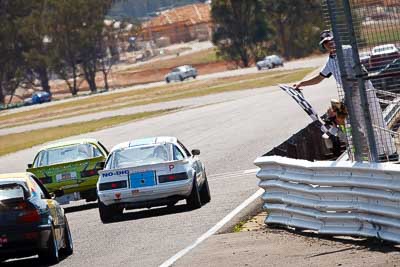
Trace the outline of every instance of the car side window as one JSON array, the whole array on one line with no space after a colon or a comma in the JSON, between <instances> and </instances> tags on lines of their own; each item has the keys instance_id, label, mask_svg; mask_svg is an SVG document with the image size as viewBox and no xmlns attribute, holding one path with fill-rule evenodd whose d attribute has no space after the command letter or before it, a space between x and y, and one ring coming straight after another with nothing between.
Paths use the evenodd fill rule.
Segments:
<instances>
[{"instance_id":1,"label":"car side window","mask_svg":"<svg viewBox=\"0 0 400 267\"><path fill-rule=\"evenodd\" d=\"M92 154L93 152L93 157L98 157L102 156L102 154L98 148L96 146L92 145L91 146L93 151Z\"/></svg>"},{"instance_id":2,"label":"car side window","mask_svg":"<svg viewBox=\"0 0 400 267\"><path fill-rule=\"evenodd\" d=\"M114 161L114 157L115 153L113 151L113 153L109 155L107 159L105 165L107 170L108 169L112 169L115 165Z\"/></svg>"},{"instance_id":3,"label":"car side window","mask_svg":"<svg viewBox=\"0 0 400 267\"><path fill-rule=\"evenodd\" d=\"M176 145L173 145L173 159L176 160L183 160L185 157L184 156L180 150Z\"/></svg>"},{"instance_id":4,"label":"car side window","mask_svg":"<svg viewBox=\"0 0 400 267\"><path fill-rule=\"evenodd\" d=\"M37 156L34 162L34 167L38 167L47 165L47 152L45 151L41 151Z\"/></svg>"},{"instance_id":5,"label":"car side window","mask_svg":"<svg viewBox=\"0 0 400 267\"><path fill-rule=\"evenodd\" d=\"M191 154L187 148L178 140L177 142L182 148L187 156L190 157L191 155Z\"/></svg>"},{"instance_id":6,"label":"car side window","mask_svg":"<svg viewBox=\"0 0 400 267\"><path fill-rule=\"evenodd\" d=\"M40 182L36 180L31 176L29 177L30 179L31 184L32 182L34 193L33 191L33 196L35 193L39 195L41 199L45 199L47 198L46 195L42 189L39 184Z\"/></svg>"}]
</instances>

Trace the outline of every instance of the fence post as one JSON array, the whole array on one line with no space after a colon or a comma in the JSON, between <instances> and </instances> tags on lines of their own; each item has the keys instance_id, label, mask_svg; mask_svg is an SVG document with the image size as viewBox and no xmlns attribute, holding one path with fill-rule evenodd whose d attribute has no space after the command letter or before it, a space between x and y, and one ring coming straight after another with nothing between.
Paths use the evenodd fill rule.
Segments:
<instances>
[{"instance_id":1,"label":"fence post","mask_svg":"<svg viewBox=\"0 0 400 267\"><path fill-rule=\"evenodd\" d=\"M370 155L370 161L374 162L378 162L378 157L377 148L375 140L375 136L372 124L370 111L368 102L367 97L364 76L365 74L362 70L361 64L359 56L357 41L353 24L353 19L350 5L349 0L343 0L343 4L345 17L347 21L347 25L349 33L349 39L352 51L353 59L355 66L354 65L355 76L358 82L358 89L359 89L362 112L363 117L364 116L367 133L368 143Z\"/></svg>"},{"instance_id":2,"label":"fence post","mask_svg":"<svg viewBox=\"0 0 400 267\"><path fill-rule=\"evenodd\" d=\"M363 162L363 153L362 136L359 130L359 123L357 120L355 110L352 101L352 88L347 79L348 75L344 64L345 61L344 56L341 39L340 38L339 27L337 19L335 15L335 11L336 7L335 0L326 0L327 5L333 33L336 47L336 55L338 58L338 62L340 70L341 77L343 88L345 95L344 99L349 113L349 118L350 122L352 139L352 143L354 147L354 157L355 161L359 162Z\"/></svg>"}]
</instances>

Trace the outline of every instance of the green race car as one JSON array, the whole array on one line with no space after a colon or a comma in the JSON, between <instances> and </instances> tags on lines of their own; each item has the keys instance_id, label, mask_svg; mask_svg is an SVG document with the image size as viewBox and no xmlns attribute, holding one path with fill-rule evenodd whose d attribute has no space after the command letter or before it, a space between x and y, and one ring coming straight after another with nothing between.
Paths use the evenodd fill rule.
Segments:
<instances>
[{"instance_id":1,"label":"green race car","mask_svg":"<svg viewBox=\"0 0 400 267\"><path fill-rule=\"evenodd\" d=\"M107 149L96 139L83 139L59 142L48 145L39 150L32 164L28 164L27 172L35 174L48 190L50 192L54 192L61 189L64 193L63 200L59 200L60 203L65 204L72 200L85 199L88 201L93 201L97 200L96 185L98 178L98 171L102 169L108 153Z\"/></svg>"}]
</instances>

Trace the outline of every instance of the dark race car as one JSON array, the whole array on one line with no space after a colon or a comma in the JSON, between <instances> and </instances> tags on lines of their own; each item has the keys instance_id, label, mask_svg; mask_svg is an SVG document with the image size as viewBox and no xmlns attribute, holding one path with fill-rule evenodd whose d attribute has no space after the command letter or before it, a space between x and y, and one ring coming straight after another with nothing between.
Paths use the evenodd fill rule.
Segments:
<instances>
[{"instance_id":1,"label":"dark race car","mask_svg":"<svg viewBox=\"0 0 400 267\"><path fill-rule=\"evenodd\" d=\"M38 255L41 261L51 264L59 263L60 253L66 256L73 254L73 245L68 222L63 210L56 201L52 199L49 193L36 177L30 173L13 173L9 174L0 174L0 263L8 259Z\"/></svg>"}]
</instances>

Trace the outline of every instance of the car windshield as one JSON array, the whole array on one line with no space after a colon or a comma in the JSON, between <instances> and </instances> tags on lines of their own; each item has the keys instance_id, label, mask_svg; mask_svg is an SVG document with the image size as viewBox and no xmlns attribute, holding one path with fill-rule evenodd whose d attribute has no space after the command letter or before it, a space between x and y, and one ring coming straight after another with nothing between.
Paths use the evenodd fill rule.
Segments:
<instances>
[{"instance_id":1,"label":"car windshield","mask_svg":"<svg viewBox=\"0 0 400 267\"><path fill-rule=\"evenodd\" d=\"M165 162L170 161L170 144L159 144L157 145L143 146L131 147L115 151L110 157L110 159L107 163L107 169L112 169L129 167L133 167L150 164L161 163Z\"/></svg>"},{"instance_id":2,"label":"car windshield","mask_svg":"<svg viewBox=\"0 0 400 267\"><path fill-rule=\"evenodd\" d=\"M15 183L9 183L7 184L0 184L0 202L7 201L11 200L24 199L27 197L27 193L23 186L21 184Z\"/></svg>"},{"instance_id":3,"label":"car windshield","mask_svg":"<svg viewBox=\"0 0 400 267\"><path fill-rule=\"evenodd\" d=\"M54 148L45 150L40 152L35 161L34 166L39 167L75 161L87 159L101 156L100 151L91 144L76 144L67 146Z\"/></svg>"}]
</instances>

